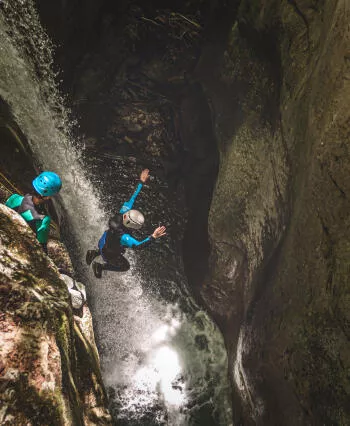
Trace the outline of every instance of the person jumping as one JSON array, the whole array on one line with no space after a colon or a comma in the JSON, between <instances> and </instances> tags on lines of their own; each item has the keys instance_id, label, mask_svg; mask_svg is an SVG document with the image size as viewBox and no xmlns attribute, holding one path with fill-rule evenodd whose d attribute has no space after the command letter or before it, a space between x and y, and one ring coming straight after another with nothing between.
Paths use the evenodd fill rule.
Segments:
<instances>
[{"instance_id":1,"label":"person jumping","mask_svg":"<svg viewBox=\"0 0 350 426\"><path fill-rule=\"evenodd\" d=\"M126 271L131 267L128 261L123 255L127 248L134 248L148 243L155 239L162 237L166 234L166 230L165 226L161 226L155 229L153 233L142 241L137 240L129 234L130 229L140 229L144 223L144 217L142 213L137 210L132 209L134 203L144 184L149 177L149 169L144 169L141 173L140 178L140 182L137 187L130 200L124 203L118 214L109 219L109 229L104 232L98 243L98 249L94 250L88 250L86 256L86 262L89 266L92 262L93 271L96 278L102 278L102 270L117 271ZM104 263L92 261L101 254Z\"/></svg>"}]
</instances>

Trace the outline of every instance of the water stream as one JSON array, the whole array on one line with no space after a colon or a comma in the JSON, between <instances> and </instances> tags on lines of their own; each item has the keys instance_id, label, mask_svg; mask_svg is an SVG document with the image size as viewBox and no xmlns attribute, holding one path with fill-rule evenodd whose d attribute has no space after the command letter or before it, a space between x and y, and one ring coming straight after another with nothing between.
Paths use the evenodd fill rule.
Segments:
<instances>
[{"instance_id":1,"label":"water stream","mask_svg":"<svg viewBox=\"0 0 350 426\"><path fill-rule=\"evenodd\" d=\"M168 238L148 249L144 255L140 252L127 254L132 267L126 274L106 273L101 280L96 280L83 261L87 248L93 248L104 229L107 218L132 193L141 164L125 169L125 163L104 160L102 166L98 158L83 162L79 146L71 136L71 126L51 69L50 43L40 25L33 2L20 0L0 3L0 97L10 106L14 119L27 138L36 158L38 168L56 171L63 177L63 189L56 201L56 207L60 213L64 237L68 246L75 249L72 255L79 274L84 277L87 285L104 380L110 394L111 410L116 424L139 425L228 425L232 423L230 390L227 375L227 357L221 334L205 312L198 307L188 292L180 258L175 242ZM168 194L162 193L167 184L156 177L140 195L139 205L145 210L147 223L145 233L151 230L158 218L153 212L163 211L163 220L169 225L173 216L181 215L181 211L172 211L166 206Z\"/></svg>"}]
</instances>

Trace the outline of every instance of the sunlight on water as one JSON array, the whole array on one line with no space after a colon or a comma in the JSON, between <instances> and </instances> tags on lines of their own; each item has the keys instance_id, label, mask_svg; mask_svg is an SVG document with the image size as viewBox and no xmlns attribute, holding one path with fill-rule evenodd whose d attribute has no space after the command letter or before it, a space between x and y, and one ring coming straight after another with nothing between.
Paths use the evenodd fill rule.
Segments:
<instances>
[{"instance_id":1,"label":"sunlight on water","mask_svg":"<svg viewBox=\"0 0 350 426\"><path fill-rule=\"evenodd\" d=\"M136 387L146 389L151 392L160 391L166 404L180 407L186 400L183 390L180 386L176 386L176 380L178 380L182 371L178 355L175 349L163 343L175 336L177 330L181 325L180 321L173 318L169 324L164 324L155 331L151 338L155 349L153 349L148 357L148 363L137 371L132 381ZM162 343L162 346L156 346Z\"/></svg>"},{"instance_id":2,"label":"sunlight on water","mask_svg":"<svg viewBox=\"0 0 350 426\"><path fill-rule=\"evenodd\" d=\"M180 272L173 281L168 275L166 283L180 302L169 303L161 299L158 294L150 293L150 278L144 275L137 264L137 259L131 254L127 256L131 264L130 272L120 274L106 273L97 283L90 269L84 270L89 278L86 283L94 319L94 327L100 343L101 365L105 384L114 389L117 401L116 418L129 422L153 415L155 424L188 425L203 399L214 408L218 407L219 425L231 425L230 392L227 377L227 357L221 334L205 313L197 308L188 295L180 293L177 279L184 280ZM108 213L99 193L89 179L89 175L80 161L80 153L69 134L67 118L56 111L60 101L53 77L48 80L38 79L31 58L37 55L40 60L40 44L35 44L39 50L30 56L21 47L29 37L43 33L32 1L27 1L28 9L20 2L11 1L7 4L16 4L19 12L10 29L0 9L0 96L10 107L16 122L26 136L40 167L58 172L63 178L64 185L59 197L64 225L73 235L77 248L75 255L83 270L85 266L84 256L87 249L95 246L106 225ZM26 29L24 36L17 30L22 27ZM50 73L50 61L45 69ZM182 306L186 306L188 311L184 314ZM158 280L157 286L162 286L162 282ZM46 46L44 36L42 45ZM28 17L24 23L20 20Z\"/></svg>"},{"instance_id":3,"label":"sunlight on water","mask_svg":"<svg viewBox=\"0 0 350 426\"><path fill-rule=\"evenodd\" d=\"M137 388L146 390L149 392L155 392L160 391L166 404L179 407L185 403L186 399L182 388L175 386L174 383L181 373L182 369L180 365L177 353L174 349L168 346L162 346L154 351L148 364L137 371L133 379L133 383Z\"/></svg>"},{"instance_id":4,"label":"sunlight on water","mask_svg":"<svg viewBox=\"0 0 350 426\"><path fill-rule=\"evenodd\" d=\"M154 364L158 372L160 377L161 389L164 395L165 401L170 404L180 406L185 403L185 395L183 395L182 390L174 388L173 385L174 380L176 379L181 372L181 368L178 357L177 353L172 349L168 347L164 346L158 350L155 356L154 360Z\"/></svg>"},{"instance_id":5,"label":"sunlight on water","mask_svg":"<svg viewBox=\"0 0 350 426\"><path fill-rule=\"evenodd\" d=\"M180 321L174 318L171 321L170 325L166 324L165 324L158 328L154 334L152 336L152 340L155 344L163 342L169 337L173 337L176 333L176 329L178 329L181 325Z\"/></svg>"}]
</instances>

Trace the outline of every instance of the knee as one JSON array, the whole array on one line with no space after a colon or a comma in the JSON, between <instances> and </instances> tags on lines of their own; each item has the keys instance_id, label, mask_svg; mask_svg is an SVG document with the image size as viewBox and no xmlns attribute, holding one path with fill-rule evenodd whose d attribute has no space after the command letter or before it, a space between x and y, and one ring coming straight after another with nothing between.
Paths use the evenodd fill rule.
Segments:
<instances>
[{"instance_id":1,"label":"knee","mask_svg":"<svg viewBox=\"0 0 350 426\"><path fill-rule=\"evenodd\" d=\"M128 265L122 265L120 268L120 270L124 272L129 270L130 268L130 264L126 264Z\"/></svg>"},{"instance_id":2,"label":"knee","mask_svg":"<svg viewBox=\"0 0 350 426\"><path fill-rule=\"evenodd\" d=\"M130 265L128 261L125 259L124 259L120 266L122 272L123 271L128 271L130 269Z\"/></svg>"}]
</instances>

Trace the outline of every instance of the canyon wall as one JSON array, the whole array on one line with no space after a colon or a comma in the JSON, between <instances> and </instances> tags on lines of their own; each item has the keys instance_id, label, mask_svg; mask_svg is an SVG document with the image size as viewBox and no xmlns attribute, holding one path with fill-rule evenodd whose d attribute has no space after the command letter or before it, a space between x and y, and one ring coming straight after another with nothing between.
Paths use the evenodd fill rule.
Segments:
<instances>
[{"instance_id":1,"label":"canyon wall","mask_svg":"<svg viewBox=\"0 0 350 426\"><path fill-rule=\"evenodd\" d=\"M0 423L4 425L22 424L79 425L111 424L111 419L107 409L107 398L101 376L98 354L94 339L90 311L86 304L80 311L73 314L67 286L61 278L56 265L43 251L30 228L18 214L3 205L0 205L0 270L1 312L0 330L1 334L1 371L0 386L1 400ZM63 245L57 239L51 239L48 246L49 254L56 261L58 266L72 271L69 256ZM0 196L7 195L2 187Z\"/></svg>"},{"instance_id":2,"label":"canyon wall","mask_svg":"<svg viewBox=\"0 0 350 426\"><path fill-rule=\"evenodd\" d=\"M220 168L209 216L211 250L208 273L200 289L201 296L223 330L230 354L232 379L246 407L243 414L238 411L236 417L246 423L295 425L300 424L346 424L350 422L348 373L350 361L349 336L349 189L350 84L349 63L349 2L343 1L314 3L309 1L293 2L266 1L254 2L242 1L218 65L212 66L213 52L223 48L208 42L195 72L212 100L221 157Z\"/></svg>"}]
</instances>

